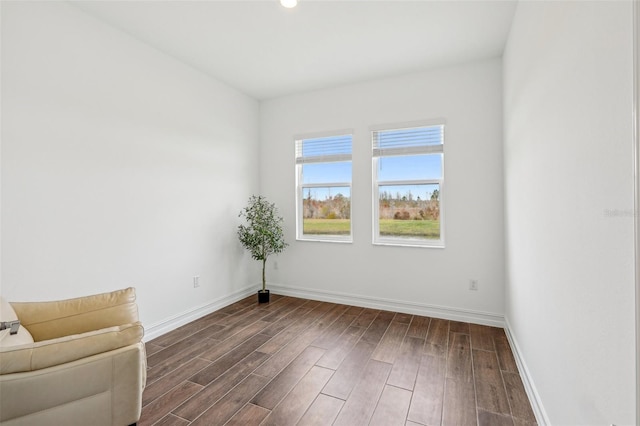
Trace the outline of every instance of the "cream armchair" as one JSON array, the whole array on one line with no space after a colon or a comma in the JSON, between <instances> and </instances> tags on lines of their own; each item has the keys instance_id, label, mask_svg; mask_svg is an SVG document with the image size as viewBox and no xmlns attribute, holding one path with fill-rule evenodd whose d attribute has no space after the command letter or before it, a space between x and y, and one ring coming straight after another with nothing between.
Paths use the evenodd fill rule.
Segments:
<instances>
[{"instance_id":1,"label":"cream armchair","mask_svg":"<svg viewBox=\"0 0 640 426\"><path fill-rule=\"evenodd\" d=\"M134 288L114 292L53 302L8 303L0 299L0 321L20 320L21 326L13 336L8 328L0 332L0 426L28 425L103 425L124 426L136 423L140 419L142 394L146 380L146 360L144 346L142 342L143 328L139 321Z\"/></svg>"}]
</instances>

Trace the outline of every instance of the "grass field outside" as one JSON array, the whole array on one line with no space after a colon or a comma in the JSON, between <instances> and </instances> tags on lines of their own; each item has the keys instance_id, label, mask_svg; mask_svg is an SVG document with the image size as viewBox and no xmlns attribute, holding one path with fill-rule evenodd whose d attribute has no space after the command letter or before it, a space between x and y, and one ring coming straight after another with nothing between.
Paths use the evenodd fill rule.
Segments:
<instances>
[{"instance_id":1,"label":"grass field outside","mask_svg":"<svg viewBox=\"0 0 640 426\"><path fill-rule=\"evenodd\" d=\"M440 224L439 220L406 220L380 219L380 235L386 237L398 237L415 238L436 239L440 239ZM350 227L351 223L350 219L304 219L303 224L303 233L306 235L350 235Z\"/></svg>"},{"instance_id":2,"label":"grass field outside","mask_svg":"<svg viewBox=\"0 0 640 426\"><path fill-rule=\"evenodd\" d=\"M303 221L303 235L350 235L351 229L350 230L351 223L350 219L309 219L305 218Z\"/></svg>"},{"instance_id":3,"label":"grass field outside","mask_svg":"<svg viewBox=\"0 0 640 426\"><path fill-rule=\"evenodd\" d=\"M379 226L380 236L389 237L402 237L415 238L436 239L440 238L440 220L406 220L380 219Z\"/></svg>"}]
</instances>

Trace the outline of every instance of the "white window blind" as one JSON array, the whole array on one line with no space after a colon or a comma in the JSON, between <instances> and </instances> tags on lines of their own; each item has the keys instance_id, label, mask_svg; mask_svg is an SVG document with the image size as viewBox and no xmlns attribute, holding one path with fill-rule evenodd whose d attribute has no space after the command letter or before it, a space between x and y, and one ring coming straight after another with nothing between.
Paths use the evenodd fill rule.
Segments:
<instances>
[{"instance_id":1,"label":"white window blind","mask_svg":"<svg viewBox=\"0 0 640 426\"><path fill-rule=\"evenodd\" d=\"M434 126L375 131L372 132L373 144L373 157L387 156L410 155L437 153L443 153L444 129L444 125L434 125Z\"/></svg>"},{"instance_id":2,"label":"white window blind","mask_svg":"<svg viewBox=\"0 0 640 426\"><path fill-rule=\"evenodd\" d=\"M352 145L352 135L341 135L336 136L297 140L296 143L296 164L329 162L346 161L351 161Z\"/></svg>"}]
</instances>

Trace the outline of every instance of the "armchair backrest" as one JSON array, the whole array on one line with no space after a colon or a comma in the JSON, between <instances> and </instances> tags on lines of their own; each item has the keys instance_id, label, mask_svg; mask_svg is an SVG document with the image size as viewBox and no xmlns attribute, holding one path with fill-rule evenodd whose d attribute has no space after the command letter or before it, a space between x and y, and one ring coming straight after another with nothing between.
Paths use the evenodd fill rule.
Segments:
<instances>
[{"instance_id":1,"label":"armchair backrest","mask_svg":"<svg viewBox=\"0 0 640 426\"><path fill-rule=\"evenodd\" d=\"M36 342L116 326L134 323L138 321L138 309L135 301L136 297L134 287L107 293L58 301L44 302L16 302L11 304L22 324L31 334Z\"/></svg>"}]
</instances>

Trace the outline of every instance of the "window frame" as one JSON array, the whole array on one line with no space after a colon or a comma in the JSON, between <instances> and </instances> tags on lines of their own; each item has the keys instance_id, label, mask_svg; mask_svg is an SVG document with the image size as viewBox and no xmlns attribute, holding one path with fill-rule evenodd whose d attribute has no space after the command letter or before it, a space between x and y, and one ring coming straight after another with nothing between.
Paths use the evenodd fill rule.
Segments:
<instances>
[{"instance_id":1,"label":"window frame","mask_svg":"<svg viewBox=\"0 0 640 426\"><path fill-rule=\"evenodd\" d=\"M431 248L445 248L445 242L445 138L446 121L442 119L434 119L415 122L371 126L372 161L372 244L377 245L418 247ZM389 186L414 185L430 185L438 184L439 206L440 239L433 239L405 238L380 235L380 187ZM380 158L422 155L430 154L441 154L441 168L442 172L440 178L397 180L390 180L380 181L378 177L379 163ZM387 154L376 154L376 132L416 129L441 126L442 135L440 144L421 147L386 148Z\"/></svg>"},{"instance_id":2,"label":"window frame","mask_svg":"<svg viewBox=\"0 0 640 426\"><path fill-rule=\"evenodd\" d=\"M353 172L353 145L354 133L353 129L346 129L344 130L300 135L294 136L295 154L295 171L296 201L296 241L303 241L328 242L341 243L353 243L353 196L352 192ZM349 235L340 235L304 234L304 192L306 188L349 188ZM352 145L350 154L324 155L319 159L310 161L299 162L298 152L300 144L305 140L324 138L340 137L343 136L350 136ZM302 170L304 164L319 164L328 163L347 162L351 162L351 181L347 182L341 181L335 181L304 184Z\"/></svg>"}]
</instances>

